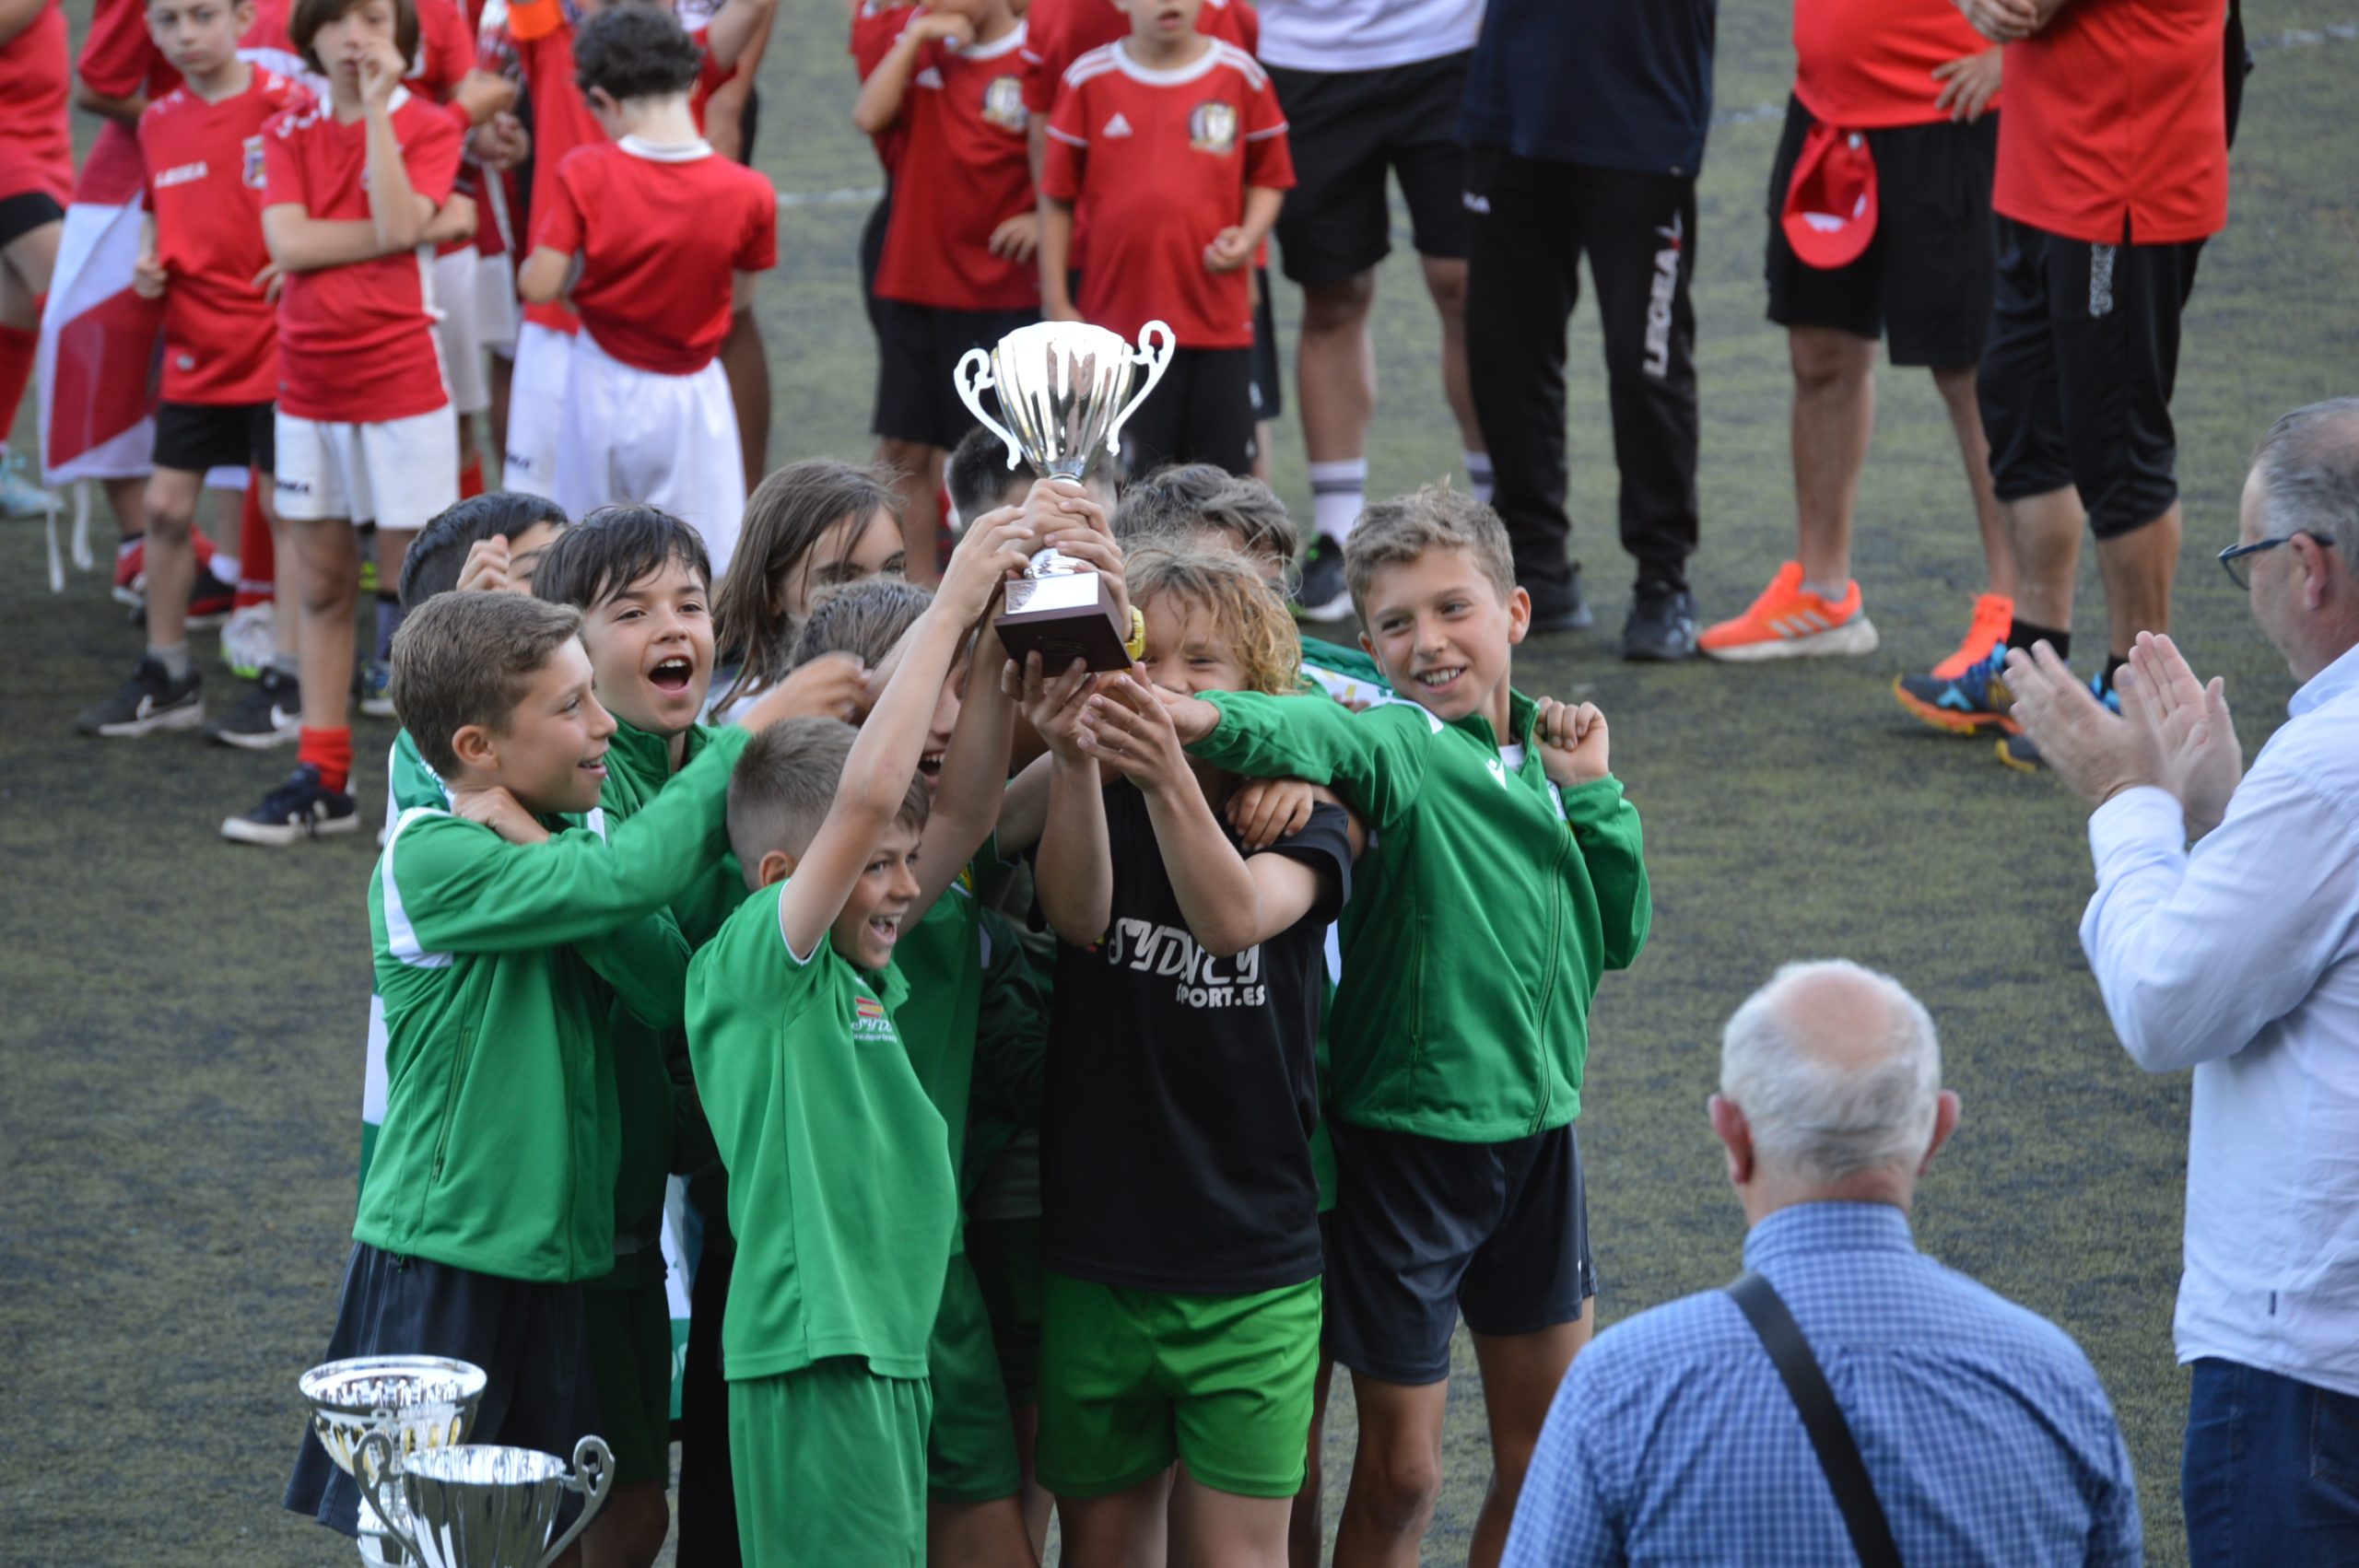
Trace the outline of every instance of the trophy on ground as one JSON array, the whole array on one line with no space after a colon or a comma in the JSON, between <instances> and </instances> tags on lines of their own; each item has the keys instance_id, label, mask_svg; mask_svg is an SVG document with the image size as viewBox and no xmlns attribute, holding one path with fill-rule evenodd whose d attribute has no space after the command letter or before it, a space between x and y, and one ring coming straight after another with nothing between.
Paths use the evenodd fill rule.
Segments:
<instances>
[{"instance_id":1,"label":"trophy on ground","mask_svg":"<svg viewBox=\"0 0 2359 1568\"><path fill-rule=\"evenodd\" d=\"M359 1549L363 1562L393 1568L409 1562L386 1519L368 1498L370 1478L363 1471L362 1449L371 1436L379 1438L375 1462L393 1472L429 1452L464 1444L488 1379L483 1369L464 1361L427 1356L376 1356L343 1360L315 1367L302 1375L298 1386L310 1410L311 1431L332 1460L362 1485L364 1499L359 1511Z\"/></svg>"},{"instance_id":2,"label":"trophy on ground","mask_svg":"<svg viewBox=\"0 0 2359 1568\"><path fill-rule=\"evenodd\" d=\"M1177 339L1168 325L1157 320L1143 326L1137 348L1110 330L1076 322L1045 322L1010 333L992 350L969 349L955 369L954 384L974 415L1007 446L1009 468L1026 459L1041 476L1079 480L1100 449L1117 451L1122 426L1149 395L1169 364ZM1094 673L1129 668L1128 626L1099 577L1050 548L1036 554L1024 578L1006 588L1004 613L993 622L1004 646L1017 661L1038 650L1047 673L1060 673L1078 657ZM1004 423L985 409L980 393L994 389ZM1135 370L1145 369L1144 382L1132 394Z\"/></svg>"},{"instance_id":3,"label":"trophy on ground","mask_svg":"<svg viewBox=\"0 0 2359 1568\"><path fill-rule=\"evenodd\" d=\"M435 1449L411 1457L396 1472L390 1464L392 1443L380 1432L363 1437L356 1473L372 1506L420 1568L550 1568L598 1513L613 1484L613 1456L602 1438L584 1435L576 1445L571 1470L555 1456L529 1448L468 1445ZM550 1541L563 1501L568 1492L581 1494L584 1504L570 1527Z\"/></svg>"}]
</instances>

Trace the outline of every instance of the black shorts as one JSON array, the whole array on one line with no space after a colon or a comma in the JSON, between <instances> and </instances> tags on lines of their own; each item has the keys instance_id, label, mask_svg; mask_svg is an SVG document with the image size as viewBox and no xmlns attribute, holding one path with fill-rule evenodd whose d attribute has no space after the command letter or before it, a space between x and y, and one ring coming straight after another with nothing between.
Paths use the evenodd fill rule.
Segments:
<instances>
[{"instance_id":1,"label":"black shorts","mask_svg":"<svg viewBox=\"0 0 2359 1568\"><path fill-rule=\"evenodd\" d=\"M688 1568L737 1568L743 1560L735 1504L728 1409L728 1386L722 1375L721 1340L734 1265L734 1247L716 1244L714 1221L708 1221L703 1246L691 1282L690 1328L681 1382L681 1416L677 1428L681 1457L677 1499L677 1562Z\"/></svg>"},{"instance_id":2,"label":"black shorts","mask_svg":"<svg viewBox=\"0 0 2359 1568\"><path fill-rule=\"evenodd\" d=\"M0 197L0 248L7 245L48 223L63 221L64 210L50 193L44 191L29 191Z\"/></svg>"},{"instance_id":3,"label":"black shorts","mask_svg":"<svg viewBox=\"0 0 2359 1568\"><path fill-rule=\"evenodd\" d=\"M1151 394L1122 428L1121 453L1124 474L1144 475L1169 462L1212 462L1238 476L1249 474L1255 452L1254 350L1242 348L1175 348L1169 366Z\"/></svg>"},{"instance_id":4,"label":"black shorts","mask_svg":"<svg viewBox=\"0 0 2359 1568\"><path fill-rule=\"evenodd\" d=\"M2123 535L2159 519L2177 500L2175 429L2170 410L2180 344L2181 314L2193 287L2203 241L2109 245L2070 240L2001 216L1992 322L1977 379L1997 497L2009 502L2074 486L2100 539Z\"/></svg>"},{"instance_id":5,"label":"black shorts","mask_svg":"<svg viewBox=\"0 0 2359 1568\"><path fill-rule=\"evenodd\" d=\"M879 298L874 288L892 207L892 188L888 181L881 198L866 219L859 241L859 261L864 306L868 319L881 347L886 336L886 318L894 302Z\"/></svg>"},{"instance_id":6,"label":"black shorts","mask_svg":"<svg viewBox=\"0 0 2359 1568\"><path fill-rule=\"evenodd\" d=\"M158 405L152 462L156 467L202 474L217 467L259 469L264 474L275 474L275 404L267 401L254 404L197 404L163 402Z\"/></svg>"},{"instance_id":7,"label":"black shorts","mask_svg":"<svg viewBox=\"0 0 2359 1568\"><path fill-rule=\"evenodd\" d=\"M1867 338L1885 337L1893 365L1954 369L1978 364L1989 323L1995 245L1990 202L1998 130L1995 112L1969 124L1941 123L1864 132L1875 163L1879 207L1875 235L1861 256L1842 268L1815 269L1794 256L1780 220L1796 158L1816 119L1792 98L1770 178L1766 268L1769 321L1780 325L1832 328Z\"/></svg>"},{"instance_id":8,"label":"black shorts","mask_svg":"<svg viewBox=\"0 0 2359 1568\"><path fill-rule=\"evenodd\" d=\"M1337 1168L1337 1207L1325 1217L1326 1346L1333 1359L1356 1373L1404 1386L1430 1385L1449 1375L1451 1334L1461 1312L1470 1329L1485 1337L1526 1334L1575 1320L1597 1288L1587 1225L1585 1183L1576 1130L1572 1125L1505 1143L1463 1143L1330 1121Z\"/></svg>"},{"instance_id":9,"label":"black shorts","mask_svg":"<svg viewBox=\"0 0 2359 1568\"><path fill-rule=\"evenodd\" d=\"M1390 253L1391 226L1385 188L1388 167L1396 174L1411 217L1414 247L1423 256L1462 260L1468 252L1463 199L1464 148L1456 133L1471 51L1429 61L1369 71L1333 73L1267 68L1286 118L1297 185L1288 193L1276 225L1284 273L1298 286L1335 284L1373 268Z\"/></svg>"},{"instance_id":10,"label":"black shorts","mask_svg":"<svg viewBox=\"0 0 2359 1568\"><path fill-rule=\"evenodd\" d=\"M1253 367L1251 393L1256 420L1274 420L1284 413L1283 382L1268 269L1257 267L1255 271L1257 299L1254 313Z\"/></svg>"},{"instance_id":11,"label":"black shorts","mask_svg":"<svg viewBox=\"0 0 2359 1568\"><path fill-rule=\"evenodd\" d=\"M964 354L972 347L992 348L1003 335L1038 321L1038 310L963 310L889 299L877 325L880 360L873 433L885 439L951 450L977 422L954 387L954 370Z\"/></svg>"},{"instance_id":12,"label":"black shorts","mask_svg":"<svg viewBox=\"0 0 2359 1568\"><path fill-rule=\"evenodd\" d=\"M512 1280L391 1253L356 1242L342 1293L337 1319L323 1362L358 1356L412 1353L456 1358L484 1368L489 1378L469 1436L472 1443L534 1448L571 1459L577 1438L602 1429L589 1361L582 1287ZM360 1493L353 1478L337 1468L307 1427L282 1505L348 1536L356 1534Z\"/></svg>"}]
</instances>

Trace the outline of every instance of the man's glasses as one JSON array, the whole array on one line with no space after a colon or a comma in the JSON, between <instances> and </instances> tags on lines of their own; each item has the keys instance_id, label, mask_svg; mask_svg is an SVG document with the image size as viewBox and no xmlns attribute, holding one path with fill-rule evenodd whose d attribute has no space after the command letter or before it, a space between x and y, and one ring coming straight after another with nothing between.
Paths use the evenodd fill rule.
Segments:
<instances>
[{"instance_id":1,"label":"man's glasses","mask_svg":"<svg viewBox=\"0 0 2359 1568\"><path fill-rule=\"evenodd\" d=\"M2220 551L2217 558L2225 573L2239 591L2248 590L2248 571L2240 563L2247 557L2289 544L2294 537L2307 537L2323 548L2332 548L2333 539L2308 530L2297 533L2232 545Z\"/></svg>"}]
</instances>

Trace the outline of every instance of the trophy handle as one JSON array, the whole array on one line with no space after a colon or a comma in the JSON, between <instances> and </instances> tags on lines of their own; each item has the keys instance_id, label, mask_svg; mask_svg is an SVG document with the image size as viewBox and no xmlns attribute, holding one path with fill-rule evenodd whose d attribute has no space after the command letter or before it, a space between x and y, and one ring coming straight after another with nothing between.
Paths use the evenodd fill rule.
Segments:
<instances>
[{"instance_id":1,"label":"trophy handle","mask_svg":"<svg viewBox=\"0 0 2359 1568\"><path fill-rule=\"evenodd\" d=\"M1155 320L1147 322L1140 329L1138 351L1132 357L1134 364L1146 368L1144 383L1114 417L1107 433L1106 449L1109 454L1119 452L1121 431L1127 421L1146 400L1167 370L1176 347L1176 335L1165 322ZM1159 340L1159 353L1156 345Z\"/></svg>"},{"instance_id":2,"label":"trophy handle","mask_svg":"<svg viewBox=\"0 0 2359 1568\"><path fill-rule=\"evenodd\" d=\"M409 1516L393 1473L394 1447L385 1433L373 1430L365 1434L354 1452L353 1475L387 1533L418 1563L428 1561L412 1538L406 1526Z\"/></svg>"},{"instance_id":3,"label":"trophy handle","mask_svg":"<svg viewBox=\"0 0 2359 1568\"><path fill-rule=\"evenodd\" d=\"M594 1434L581 1437L574 1451L573 1471L562 1482L568 1489L585 1493L585 1504L572 1525L549 1548L540 1561L540 1568L550 1568L581 1533L599 1512L613 1484L613 1457L607 1445Z\"/></svg>"},{"instance_id":4,"label":"trophy handle","mask_svg":"<svg viewBox=\"0 0 2359 1568\"><path fill-rule=\"evenodd\" d=\"M980 347L972 347L964 354L954 370L954 384L968 407L980 424L1004 443L1008 452L1007 466L1011 471L1019 465L1024 452L1018 439L985 409L980 394L984 388L997 386L992 376L992 354Z\"/></svg>"}]
</instances>

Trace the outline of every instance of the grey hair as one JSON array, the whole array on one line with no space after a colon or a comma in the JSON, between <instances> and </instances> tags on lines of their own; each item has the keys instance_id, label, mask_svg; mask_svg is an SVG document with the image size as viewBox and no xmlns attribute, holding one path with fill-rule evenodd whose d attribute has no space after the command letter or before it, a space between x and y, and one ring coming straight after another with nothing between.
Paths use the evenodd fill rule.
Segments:
<instances>
[{"instance_id":1,"label":"grey hair","mask_svg":"<svg viewBox=\"0 0 2359 1568\"><path fill-rule=\"evenodd\" d=\"M1940 1048L1933 1022L1924 1007L1893 978L1842 959L1786 965L1735 1012L1723 1032L1720 1091L1744 1112L1757 1155L1801 1176L1827 1182L1914 1162L1923 1155L1933 1130L1941 1085ZM1791 994L1811 980L1838 978L1875 999L1871 1017L1845 1028L1813 1017Z\"/></svg>"},{"instance_id":2,"label":"grey hair","mask_svg":"<svg viewBox=\"0 0 2359 1568\"><path fill-rule=\"evenodd\" d=\"M2306 532L2331 539L2350 569L2359 569L2359 397L2339 397L2304 405L2279 417L2258 445L2253 464L2262 485L2262 514L2267 533L2280 538Z\"/></svg>"}]
</instances>

